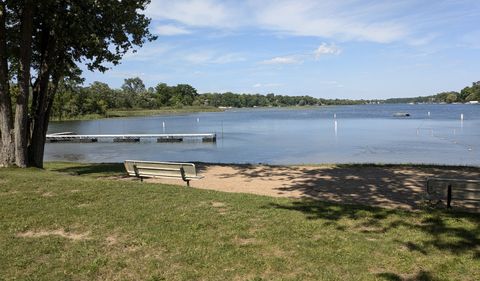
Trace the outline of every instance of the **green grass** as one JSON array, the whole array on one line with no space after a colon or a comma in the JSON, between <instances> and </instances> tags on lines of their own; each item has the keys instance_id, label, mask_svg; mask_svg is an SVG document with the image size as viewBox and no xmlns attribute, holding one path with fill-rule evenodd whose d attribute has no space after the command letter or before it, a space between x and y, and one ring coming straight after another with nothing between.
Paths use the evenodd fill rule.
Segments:
<instances>
[{"instance_id":1,"label":"green grass","mask_svg":"<svg viewBox=\"0 0 480 281\"><path fill-rule=\"evenodd\" d=\"M431 210L412 212L302 200L295 200L200 190L183 187L104 178L123 173L121 164L97 164L49 163L46 170L30 169L0 169L0 279L43 280L480 280L480 219L478 215ZM79 235L76 241L68 235Z\"/></svg>"},{"instance_id":2,"label":"green grass","mask_svg":"<svg viewBox=\"0 0 480 281\"><path fill-rule=\"evenodd\" d=\"M141 116L162 115L177 114L199 112L221 112L222 110L215 107L207 106L186 106L181 108L170 107L166 107L158 109L144 110L140 109L136 110L111 110L107 112L107 117L126 117Z\"/></svg>"},{"instance_id":3,"label":"green grass","mask_svg":"<svg viewBox=\"0 0 480 281\"><path fill-rule=\"evenodd\" d=\"M108 110L106 115L94 114L87 114L83 115L64 118L61 120L52 116L51 121L65 121L88 120L93 120L105 118L132 117L150 116L159 115L166 115L181 114L203 112L219 112L224 111L218 108L210 106L185 106L180 108L172 107L164 107L157 109L137 109L115 110Z\"/></svg>"}]
</instances>

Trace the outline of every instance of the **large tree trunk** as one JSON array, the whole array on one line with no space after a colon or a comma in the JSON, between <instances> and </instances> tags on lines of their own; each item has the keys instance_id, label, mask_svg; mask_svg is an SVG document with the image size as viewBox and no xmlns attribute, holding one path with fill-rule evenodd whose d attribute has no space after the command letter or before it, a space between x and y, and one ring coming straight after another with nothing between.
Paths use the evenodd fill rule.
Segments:
<instances>
[{"instance_id":1,"label":"large tree trunk","mask_svg":"<svg viewBox=\"0 0 480 281\"><path fill-rule=\"evenodd\" d=\"M45 136L46 128L44 127L46 123L45 117L47 108L47 100L48 88L50 73L48 66L45 65L45 69L43 69L41 74L38 88L35 92L37 97L37 107L35 110L35 115L33 116L32 123L33 126L32 131L29 150L29 157L30 165L40 168L43 168L43 157L45 140Z\"/></svg>"},{"instance_id":2,"label":"large tree trunk","mask_svg":"<svg viewBox=\"0 0 480 281\"><path fill-rule=\"evenodd\" d=\"M15 158L15 150L13 138L13 121L11 100L9 87L8 68L6 44L6 30L5 26L6 22L5 4L2 0L0 3L0 167L10 166L14 164Z\"/></svg>"},{"instance_id":3,"label":"large tree trunk","mask_svg":"<svg viewBox=\"0 0 480 281\"><path fill-rule=\"evenodd\" d=\"M47 130L48 130L49 119L51 112L55 95L58 88L58 84L61 76L54 76L50 84L47 88L45 92L41 91L44 94L39 95L40 104L44 105L38 109L42 110L35 116L31 144L31 157L32 165L36 167L43 168L44 152L45 147Z\"/></svg>"},{"instance_id":4,"label":"large tree trunk","mask_svg":"<svg viewBox=\"0 0 480 281\"><path fill-rule=\"evenodd\" d=\"M41 57L38 77L33 90L32 114L32 118L30 126L32 131L28 151L29 157L28 155L29 164L36 167L43 168L43 163L44 141L46 129L44 128L45 122L45 115L47 108L47 99L50 77L53 66L54 38L50 34L49 28L45 26L41 33Z\"/></svg>"},{"instance_id":5,"label":"large tree trunk","mask_svg":"<svg viewBox=\"0 0 480 281\"><path fill-rule=\"evenodd\" d=\"M16 101L15 124L15 155L16 165L20 167L26 167L28 163L28 140L27 136L28 130L28 102L30 90L30 75L31 57L32 51L31 47L32 39L33 13L33 0L25 0L22 14L21 35L20 49L19 72L18 79L20 91Z\"/></svg>"}]
</instances>

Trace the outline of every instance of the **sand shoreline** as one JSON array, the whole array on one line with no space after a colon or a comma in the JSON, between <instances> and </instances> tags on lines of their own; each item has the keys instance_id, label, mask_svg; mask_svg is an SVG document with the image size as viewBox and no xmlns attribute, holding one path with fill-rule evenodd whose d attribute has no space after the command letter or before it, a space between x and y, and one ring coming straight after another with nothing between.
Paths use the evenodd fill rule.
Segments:
<instances>
[{"instance_id":1,"label":"sand shoreline","mask_svg":"<svg viewBox=\"0 0 480 281\"><path fill-rule=\"evenodd\" d=\"M419 209L423 204L426 179L430 177L439 177L473 179L480 179L480 168L461 166L411 165L408 164L394 165L355 164L351 165L296 165L286 166L274 165L224 164L196 163L199 174L206 177L200 180L191 181L191 186L195 188L214 190L225 192L246 193L276 197L301 198L306 198L332 202L364 205L411 210ZM148 179L147 182L185 185L181 180L159 179Z\"/></svg>"}]
</instances>

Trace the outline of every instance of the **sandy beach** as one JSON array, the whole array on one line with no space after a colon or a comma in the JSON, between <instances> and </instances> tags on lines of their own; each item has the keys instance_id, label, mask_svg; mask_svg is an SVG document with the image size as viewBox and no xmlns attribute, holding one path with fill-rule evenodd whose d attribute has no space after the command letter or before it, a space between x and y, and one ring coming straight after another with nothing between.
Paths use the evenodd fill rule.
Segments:
<instances>
[{"instance_id":1,"label":"sandy beach","mask_svg":"<svg viewBox=\"0 0 480 281\"><path fill-rule=\"evenodd\" d=\"M336 202L412 210L419 208L423 201L425 193L425 180L430 177L439 177L469 179L480 179L480 168L394 165L390 166L361 165L281 166L253 165L240 165L204 164L197 164L198 172L204 179L191 181L191 187L225 192L246 193L277 197L300 198L309 198L332 202ZM157 179L147 179L146 181L182 185L186 185L181 180Z\"/></svg>"}]
</instances>

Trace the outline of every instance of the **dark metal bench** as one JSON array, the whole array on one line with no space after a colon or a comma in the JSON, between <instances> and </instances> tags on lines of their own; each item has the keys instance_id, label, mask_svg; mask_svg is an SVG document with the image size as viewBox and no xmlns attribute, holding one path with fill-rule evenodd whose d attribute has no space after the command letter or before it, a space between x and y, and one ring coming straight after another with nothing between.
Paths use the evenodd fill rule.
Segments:
<instances>
[{"instance_id":1,"label":"dark metal bench","mask_svg":"<svg viewBox=\"0 0 480 281\"><path fill-rule=\"evenodd\" d=\"M480 209L480 180L468 179L437 178L428 178L426 182L426 186L427 200L432 201L440 202L446 199L447 208L451 208L453 200L458 201L472 205L479 205L476 209Z\"/></svg>"}]
</instances>

